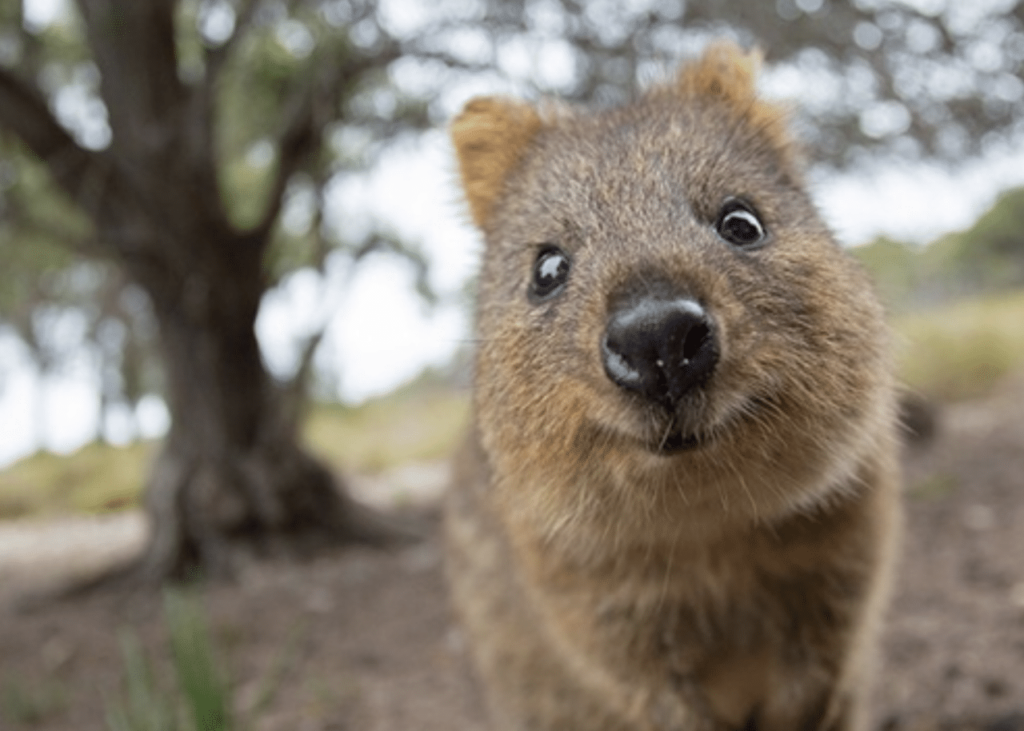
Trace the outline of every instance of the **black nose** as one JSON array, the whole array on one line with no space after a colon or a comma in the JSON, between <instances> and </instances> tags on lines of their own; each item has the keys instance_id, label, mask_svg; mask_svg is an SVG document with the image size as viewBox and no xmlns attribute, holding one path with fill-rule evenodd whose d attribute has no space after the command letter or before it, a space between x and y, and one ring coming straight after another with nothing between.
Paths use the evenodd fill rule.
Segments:
<instances>
[{"instance_id":1,"label":"black nose","mask_svg":"<svg viewBox=\"0 0 1024 731\"><path fill-rule=\"evenodd\" d=\"M719 353L714 323L702 306L690 299L667 299L646 298L614 311L609 318L601 347L605 372L616 385L673 409L686 393L704 384L711 375L718 361Z\"/></svg>"}]
</instances>

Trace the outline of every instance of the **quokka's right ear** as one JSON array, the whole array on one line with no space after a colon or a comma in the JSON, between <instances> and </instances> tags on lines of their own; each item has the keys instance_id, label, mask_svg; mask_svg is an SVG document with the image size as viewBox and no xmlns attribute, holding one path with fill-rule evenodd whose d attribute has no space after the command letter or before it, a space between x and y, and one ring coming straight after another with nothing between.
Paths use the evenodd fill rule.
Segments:
<instances>
[{"instance_id":1,"label":"quokka's right ear","mask_svg":"<svg viewBox=\"0 0 1024 731\"><path fill-rule=\"evenodd\" d=\"M471 100L451 125L451 134L458 160L462 184L469 204L472 217L477 226L483 228L490 217L495 203L510 172L521 159L532 139L542 125L541 118L534 108L522 102L492 97L483 97Z\"/></svg>"}]
</instances>

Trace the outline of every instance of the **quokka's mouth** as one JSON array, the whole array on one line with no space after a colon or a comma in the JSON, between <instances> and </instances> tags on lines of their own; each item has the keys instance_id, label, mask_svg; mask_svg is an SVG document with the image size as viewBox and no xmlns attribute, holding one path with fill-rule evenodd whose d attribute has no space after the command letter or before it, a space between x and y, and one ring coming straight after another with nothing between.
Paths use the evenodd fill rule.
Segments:
<instances>
[{"instance_id":1,"label":"quokka's mouth","mask_svg":"<svg viewBox=\"0 0 1024 731\"><path fill-rule=\"evenodd\" d=\"M671 456L684 452L709 447L721 437L737 428L744 422L754 422L765 417L762 412L779 409L769 395L747 399L741 407L734 408L731 413L717 419L709 419L706 412L699 418L683 419L677 414L669 415L660 431L656 433L648 443L649 450L658 455Z\"/></svg>"},{"instance_id":2,"label":"quokka's mouth","mask_svg":"<svg viewBox=\"0 0 1024 731\"><path fill-rule=\"evenodd\" d=\"M726 424L717 419L704 408L694 407L687 413L670 413L661 415L661 427L649 433L648 450L657 455L669 457L686 452L702 449L711 446L721 434Z\"/></svg>"},{"instance_id":3,"label":"quokka's mouth","mask_svg":"<svg viewBox=\"0 0 1024 731\"><path fill-rule=\"evenodd\" d=\"M659 455L670 456L686 451L698 448L704 444L706 441L696 434L685 434L682 430L676 429L672 429L664 434L660 440L650 445L652 451Z\"/></svg>"}]
</instances>

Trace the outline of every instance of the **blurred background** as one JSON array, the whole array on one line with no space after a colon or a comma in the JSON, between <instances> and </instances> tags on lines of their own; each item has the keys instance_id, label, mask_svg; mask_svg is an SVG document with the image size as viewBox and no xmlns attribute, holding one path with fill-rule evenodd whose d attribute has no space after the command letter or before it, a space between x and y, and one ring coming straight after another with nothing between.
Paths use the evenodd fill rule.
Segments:
<instances>
[{"instance_id":1,"label":"blurred background","mask_svg":"<svg viewBox=\"0 0 1024 731\"><path fill-rule=\"evenodd\" d=\"M1021 5L1003 0L960 3L938 0L837 2L784 0L747 6L716 0L613 2L237 2L174 3L178 75L189 85L211 71L204 55L225 51L215 83L218 188L232 222L243 227L254 219L276 170L287 107L343 53L359 54L367 63L342 87L318 89L313 149L287 178L265 261L266 289L255 325L263 358L276 380L291 381L318 403L354 405L382 395L429 369L443 372L465 354L477 236L467 225L443 126L474 93L507 93L536 98L551 94L600 105L626 100L635 86L657 82L714 36L730 35L766 53L765 94L793 102L812 163L815 196L836 232L876 273L894 316L939 307L962 297L1011 290L1023 277L1018 233L1024 201L1008 191L1024 181ZM0 466L43 449L65 453L95 441L123 445L163 435L169 423L156 324L145 292L94 239L97 227L51 180L49 172L10 128L1 124L0 213ZM6 1L0 28L0 63L40 94L59 123L85 148L103 151L113 138L99 73L77 8L70 0ZM918 388L931 389L922 364L910 364L906 375ZM993 352L992 369L1004 368L1009 354Z\"/></svg>"},{"instance_id":2,"label":"blurred background","mask_svg":"<svg viewBox=\"0 0 1024 731\"><path fill-rule=\"evenodd\" d=\"M459 193L445 125L470 97L506 93L535 100L554 96L597 107L627 102L638 88L664 80L714 38L728 37L764 52L763 94L789 104L808 158L812 194L838 238L872 272L896 330L900 378L918 398L926 423L982 424L979 403L1016 403L1024 388L1005 390L1024 370L1024 7L1020 0L628 0L151 0L0 0L0 520L136 515L157 453L188 463L183 436L192 428L224 437L225 451L259 449L239 422L286 424L279 431L341 476L358 498L382 508L434 500L446 479L444 461L456 443L468 410L473 280L480 245ZM236 358L252 379L214 373L215 391L188 393L189 378L207 384L202 348L180 347L192 337ZM916 491L945 497L957 481L945 472L918 475L909 465ZM102 528L138 547L144 531L140 520ZM998 511L968 513L970 526L992 526ZM214 392L224 408L196 426ZM1024 606L1024 576L1006 588ZM48 704L22 688L18 702ZM244 411L254 394L271 406ZM229 317L232 301L253 302Z\"/></svg>"}]
</instances>

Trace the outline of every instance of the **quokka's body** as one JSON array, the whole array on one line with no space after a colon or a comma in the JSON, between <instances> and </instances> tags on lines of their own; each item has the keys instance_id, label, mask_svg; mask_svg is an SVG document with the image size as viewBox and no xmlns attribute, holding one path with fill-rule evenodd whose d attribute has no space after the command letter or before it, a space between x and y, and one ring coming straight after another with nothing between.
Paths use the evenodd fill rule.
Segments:
<instances>
[{"instance_id":1,"label":"quokka's body","mask_svg":"<svg viewBox=\"0 0 1024 731\"><path fill-rule=\"evenodd\" d=\"M836 244L804 191L797 156L780 111L754 94L755 60L731 45L716 45L665 86L655 87L626 107L591 113L556 105L540 109L497 97L471 101L451 129L471 213L486 238L477 309L478 339L472 428L457 459L446 524L450 581L496 728L502 731L634 731L862 729L873 648L899 520L892 389L883 314L865 277Z\"/></svg>"}]
</instances>

